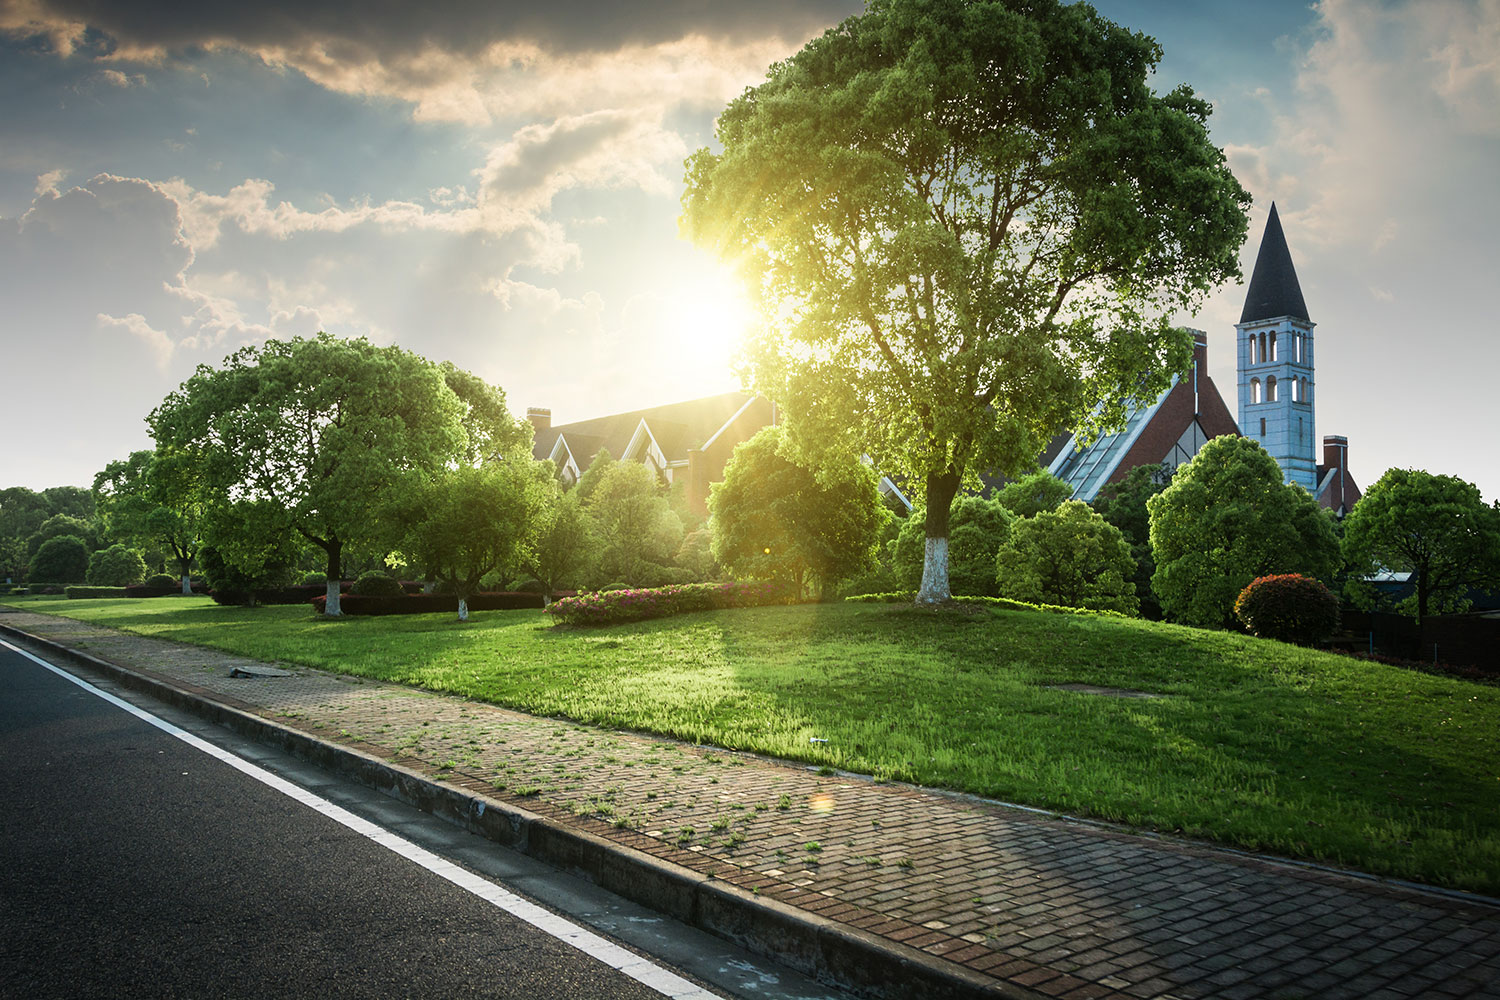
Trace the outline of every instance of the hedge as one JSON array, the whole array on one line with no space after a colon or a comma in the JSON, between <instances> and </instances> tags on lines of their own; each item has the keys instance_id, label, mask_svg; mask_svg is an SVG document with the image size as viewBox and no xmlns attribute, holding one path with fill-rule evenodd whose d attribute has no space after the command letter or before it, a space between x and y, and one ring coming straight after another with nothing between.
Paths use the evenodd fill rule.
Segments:
<instances>
[{"instance_id":1,"label":"hedge","mask_svg":"<svg viewBox=\"0 0 1500 1000\"><path fill-rule=\"evenodd\" d=\"M127 588L123 586L117 587L89 586L68 586L63 591L69 599L114 598L123 598L127 596Z\"/></svg>"},{"instance_id":2,"label":"hedge","mask_svg":"<svg viewBox=\"0 0 1500 1000\"><path fill-rule=\"evenodd\" d=\"M153 586L146 584L127 586L125 590L125 596L133 598L152 598L166 596L182 595L181 585L178 581L169 586ZM200 595L208 593L207 588L200 582L195 581L191 585L193 594Z\"/></svg>"},{"instance_id":3,"label":"hedge","mask_svg":"<svg viewBox=\"0 0 1500 1000\"><path fill-rule=\"evenodd\" d=\"M326 583L316 585L294 585L281 588L254 591L255 602L259 604L286 605L307 603L317 597L322 596L326 598ZM208 593L217 604L230 605L244 605L250 603L250 591L216 588ZM340 593L347 594L351 585L351 581L343 581L340 585Z\"/></svg>"},{"instance_id":4,"label":"hedge","mask_svg":"<svg viewBox=\"0 0 1500 1000\"><path fill-rule=\"evenodd\" d=\"M757 582L753 583L681 584L657 588L629 589L585 594L556 601L545 610L557 624L590 625L608 625L663 617L694 611L797 603L797 587L785 583Z\"/></svg>"},{"instance_id":5,"label":"hedge","mask_svg":"<svg viewBox=\"0 0 1500 1000\"><path fill-rule=\"evenodd\" d=\"M455 595L429 594L405 594L401 596L378 596L345 594L340 597L340 610L347 615L383 615L457 612L458 600ZM543 595L534 593L504 592L482 592L469 597L467 604L469 611L491 610L541 609L544 604ZM310 601L320 615L326 610L326 595L320 595Z\"/></svg>"}]
</instances>

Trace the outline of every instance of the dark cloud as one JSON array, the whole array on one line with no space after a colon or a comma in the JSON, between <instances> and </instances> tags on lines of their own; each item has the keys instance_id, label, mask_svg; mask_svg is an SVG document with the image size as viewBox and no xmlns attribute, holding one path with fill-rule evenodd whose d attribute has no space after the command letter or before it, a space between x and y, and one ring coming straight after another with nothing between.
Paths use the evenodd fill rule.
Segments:
<instances>
[{"instance_id":1,"label":"dark cloud","mask_svg":"<svg viewBox=\"0 0 1500 1000\"><path fill-rule=\"evenodd\" d=\"M253 50L318 41L336 58L345 46L350 58L405 56L432 47L459 55L474 55L498 41L532 42L554 53L609 51L626 45L665 42L696 34L731 39L777 36L794 40L808 37L861 8L850 0L761 0L757 2L704 2L700 0L624 3L607 0L464 0L419 4L396 0L343 0L307 3L290 0L268 0L254 4L185 3L172 0L121 3L116 0L40 0L23 8L19 0L0 0L0 21L17 34L55 37L62 26L71 24L79 47L101 53L114 49L188 51L195 47L225 45ZM76 26L87 25L87 35L77 35Z\"/></svg>"}]
</instances>

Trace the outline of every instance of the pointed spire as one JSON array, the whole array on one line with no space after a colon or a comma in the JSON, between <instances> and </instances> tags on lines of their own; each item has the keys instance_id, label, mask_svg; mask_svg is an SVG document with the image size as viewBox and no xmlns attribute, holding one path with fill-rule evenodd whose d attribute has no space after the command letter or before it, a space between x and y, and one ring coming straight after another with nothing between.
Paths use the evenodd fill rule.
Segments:
<instances>
[{"instance_id":1,"label":"pointed spire","mask_svg":"<svg viewBox=\"0 0 1500 1000\"><path fill-rule=\"evenodd\" d=\"M1276 208L1273 202L1252 275L1240 323L1246 323L1288 315L1310 321Z\"/></svg>"}]
</instances>

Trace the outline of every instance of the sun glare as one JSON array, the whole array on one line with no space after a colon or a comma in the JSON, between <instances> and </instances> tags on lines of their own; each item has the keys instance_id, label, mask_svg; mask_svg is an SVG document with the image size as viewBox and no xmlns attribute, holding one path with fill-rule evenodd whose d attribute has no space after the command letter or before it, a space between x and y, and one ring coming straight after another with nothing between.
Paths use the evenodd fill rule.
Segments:
<instances>
[{"instance_id":1,"label":"sun glare","mask_svg":"<svg viewBox=\"0 0 1500 1000\"><path fill-rule=\"evenodd\" d=\"M673 367L685 372L690 370L710 378L728 378L731 363L746 336L755 324L755 313L737 280L722 266L707 261L702 266L680 275L663 304L661 335L668 349Z\"/></svg>"}]
</instances>

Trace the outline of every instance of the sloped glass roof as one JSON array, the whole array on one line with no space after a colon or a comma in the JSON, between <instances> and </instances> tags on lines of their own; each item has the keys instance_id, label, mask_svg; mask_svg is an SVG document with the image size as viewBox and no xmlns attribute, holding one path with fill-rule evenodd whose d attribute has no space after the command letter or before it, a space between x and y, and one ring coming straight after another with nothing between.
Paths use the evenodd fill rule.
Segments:
<instances>
[{"instance_id":1,"label":"sloped glass roof","mask_svg":"<svg viewBox=\"0 0 1500 1000\"><path fill-rule=\"evenodd\" d=\"M1175 376L1172 384L1149 405L1129 407L1124 427L1117 432L1103 435L1086 447L1080 446L1076 434L1054 460L1048 472L1073 486L1073 498L1090 503L1114 473L1177 382Z\"/></svg>"}]
</instances>

